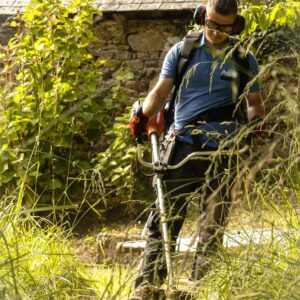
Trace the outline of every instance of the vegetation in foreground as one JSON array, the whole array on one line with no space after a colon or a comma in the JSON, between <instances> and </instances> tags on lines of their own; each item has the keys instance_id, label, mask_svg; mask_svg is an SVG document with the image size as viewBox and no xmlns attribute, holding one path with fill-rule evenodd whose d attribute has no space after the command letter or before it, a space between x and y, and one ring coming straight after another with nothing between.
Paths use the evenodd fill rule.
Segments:
<instances>
[{"instance_id":1,"label":"vegetation in foreground","mask_svg":"<svg viewBox=\"0 0 300 300\"><path fill-rule=\"evenodd\" d=\"M13 204L12 198L2 198L0 212L0 255L1 259L0 278L0 299L127 299L131 291L138 261L133 261L129 264L115 263L111 260L98 264L83 261L74 247L72 229L66 224L54 224L42 217L33 217L32 210ZM300 299L300 263L299 259L300 233L299 200L300 202L299 172L297 182L290 181L286 182L292 185L292 189L288 190L276 183L276 188L270 193L262 193L262 184L255 185L260 194L253 208L248 207L248 212L256 215L255 226L259 223L271 230L272 234L263 244L256 244L249 239L249 243L235 248L223 248L218 257L213 259L213 266L211 270L202 280L187 287L186 282L188 274L182 272L183 261L177 261L177 268L180 272L177 277L179 288L187 289L199 295L198 299ZM243 232L244 228L236 221L239 229Z\"/></svg>"},{"instance_id":2,"label":"vegetation in foreground","mask_svg":"<svg viewBox=\"0 0 300 300\"><path fill-rule=\"evenodd\" d=\"M101 74L96 71L103 61L94 62L92 57L88 54L87 47L94 38L89 28L92 21L90 17L95 11L84 1L74 3L68 8L63 7L60 1L32 1L23 18L13 24L19 31L7 48L1 50L4 67L0 83L7 82L1 90L0 130L1 136L0 174L2 195L0 209L0 299L127 299L131 289L135 268L129 266L106 262L100 265L83 263L77 255L72 243L72 225L57 223L36 215L42 209L66 213L73 204L73 199L90 202L86 196L97 190L99 202L108 196L103 189L105 182L109 191L114 191L118 186L127 191L132 189L133 174L131 168L135 149L126 146L122 141L129 141L124 125L127 119L126 114L120 117L116 126L106 118L113 110L122 115L126 99L120 94L120 86L112 87L112 98L105 98L96 82L101 82ZM299 164L299 45L297 41L297 27L295 33L289 29L299 25L299 3L295 1L277 2L270 8L263 5L249 6L248 12L251 23L247 29L249 46L253 44L258 53L273 55L262 59L264 65L261 76L267 77L266 104L271 108L268 117L272 138L258 147L254 155L255 164L245 161L245 167L235 194L235 203L246 203L244 209L257 215L256 222L272 229L274 234L266 244L257 245L253 243L233 249L224 249L213 263L215 267L201 281L190 288L198 293L201 299L300 299L299 220L300 187ZM97 166L86 159L85 150L79 146L89 137L88 145L92 146L98 137L93 130L100 127L106 132L105 137L114 142L99 155ZM275 232L284 228L283 239L278 239ZM74 58L70 55L75 51L79 56ZM83 72L77 76L76 72L79 67ZM72 20L65 17L69 15L76 15ZM237 228L241 222L234 220ZM100 111L94 115L95 107ZM130 75L123 73L123 79ZM275 50L269 48L275 44Z\"/></svg>"}]
</instances>

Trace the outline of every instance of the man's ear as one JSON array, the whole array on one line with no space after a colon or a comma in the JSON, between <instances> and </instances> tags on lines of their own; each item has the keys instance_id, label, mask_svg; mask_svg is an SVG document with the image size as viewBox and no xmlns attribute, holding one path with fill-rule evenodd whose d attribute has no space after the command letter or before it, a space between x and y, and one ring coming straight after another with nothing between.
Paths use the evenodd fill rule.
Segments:
<instances>
[{"instance_id":1,"label":"man's ear","mask_svg":"<svg viewBox=\"0 0 300 300\"><path fill-rule=\"evenodd\" d=\"M244 30L245 26L245 18L241 15L238 14L234 24L234 26L233 30L231 34L234 35L238 35Z\"/></svg>"},{"instance_id":2,"label":"man's ear","mask_svg":"<svg viewBox=\"0 0 300 300\"><path fill-rule=\"evenodd\" d=\"M196 9L193 16L193 20L195 24L200 25L205 25L206 8L206 6L202 5L198 5Z\"/></svg>"}]
</instances>

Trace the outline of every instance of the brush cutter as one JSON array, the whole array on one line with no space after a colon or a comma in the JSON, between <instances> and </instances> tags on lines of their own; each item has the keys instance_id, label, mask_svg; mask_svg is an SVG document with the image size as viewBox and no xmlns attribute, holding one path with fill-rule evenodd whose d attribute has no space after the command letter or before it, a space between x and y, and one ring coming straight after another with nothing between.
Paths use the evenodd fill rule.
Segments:
<instances>
[{"instance_id":1,"label":"brush cutter","mask_svg":"<svg viewBox=\"0 0 300 300\"><path fill-rule=\"evenodd\" d=\"M152 169L155 175L155 184L157 192L157 203L160 213L160 219L161 227L167 270L167 283L166 298L169 299L179 299L178 294L185 294L183 299L191 299L184 292L176 291L174 281L174 272L172 264L171 247L171 240L168 228L168 211L166 205L163 188L163 177L166 171L178 169L190 160L194 160L203 158L203 156L225 155L241 153L245 152L249 148L246 145L243 149L236 151L232 150L220 151L204 151L192 153L176 165L168 165L166 160L160 156L159 141L159 136L162 132L164 128L164 112L161 111L147 123L147 134L151 144L152 154L152 162L147 162L143 159L142 150L142 142L137 140L137 160L144 167ZM142 233L142 237L145 237L147 228L146 224Z\"/></svg>"},{"instance_id":2,"label":"brush cutter","mask_svg":"<svg viewBox=\"0 0 300 300\"><path fill-rule=\"evenodd\" d=\"M176 291L174 281L174 272L172 264L171 249L171 240L168 228L168 211L166 206L163 188L163 177L166 171L178 169L190 160L203 159L203 156L209 156L235 154L245 152L248 148L247 146L240 150L236 151L232 150L220 151L203 151L191 153L179 163L175 165L168 165L168 159L160 156L159 137L164 129L164 111L162 110L147 123L147 134L149 141L150 139L152 154L152 162L147 162L143 159L142 152L142 144L145 137L137 138L137 159L140 164L145 167L153 170L155 177L155 183L157 194L157 205L159 209L160 215L161 231L163 240L164 252L166 261L167 273L167 283L166 298L169 299L179 299L178 295L184 292ZM136 103L134 109L135 113L139 111L139 103ZM142 233L142 237L145 237L146 225ZM191 299L186 294L183 299Z\"/></svg>"}]
</instances>

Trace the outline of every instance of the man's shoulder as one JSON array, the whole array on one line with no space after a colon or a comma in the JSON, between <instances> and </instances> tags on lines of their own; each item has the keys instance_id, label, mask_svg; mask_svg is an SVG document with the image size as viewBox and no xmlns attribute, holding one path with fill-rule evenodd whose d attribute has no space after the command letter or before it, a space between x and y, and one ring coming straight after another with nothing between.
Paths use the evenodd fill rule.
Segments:
<instances>
[{"instance_id":1,"label":"man's shoulder","mask_svg":"<svg viewBox=\"0 0 300 300\"><path fill-rule=\"evenodd\" d=\"M180 41L176 43L168 50L166 57L166 60L176 60L176 62L179 56L180 56L183 43L183 41Z\"/></svg>"},{"instance_id":2,"label":"man's shoulder","mask_svg":"<svg viewBox=\"0 0 300 300\"><path fill-rule=\"evenodd\" d=\"M176 43L171 47L169 51L180 52L181 49L184 42L182 39L181 41L180 41Z\"/></svg>"}]
</instances>

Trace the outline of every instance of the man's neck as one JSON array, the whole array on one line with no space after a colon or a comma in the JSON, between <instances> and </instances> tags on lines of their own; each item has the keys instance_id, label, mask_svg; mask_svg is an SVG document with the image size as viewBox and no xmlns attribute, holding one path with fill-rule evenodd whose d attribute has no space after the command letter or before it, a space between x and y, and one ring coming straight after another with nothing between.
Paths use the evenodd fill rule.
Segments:
<instances>
[{"instance_id":1,"label":"man's neck","mask_svg":"<svg viewBox=\"0 0 300 300\"><path fill-rule=\"evenodd\" d=\"M225 45L227 45L229 41L229 38L227 39L223 42L219 44L215 44L211 43L205 38L205 42L206 44L209 48L213 56L217 56L216 55L221 52Z\"/></svg>"},{"instance_id":2,"label":"man's neck","mask_svg":"<svg viewBox=\"0 0 300 300\"><path fill-rule=\"evenodd\" d=\"M205 37L205 42L211 50L221 50L227 43L228 45L229 39L229 38L224 41L224 42L217 44L210 43Z\"/></svg>"}]
</instances>

